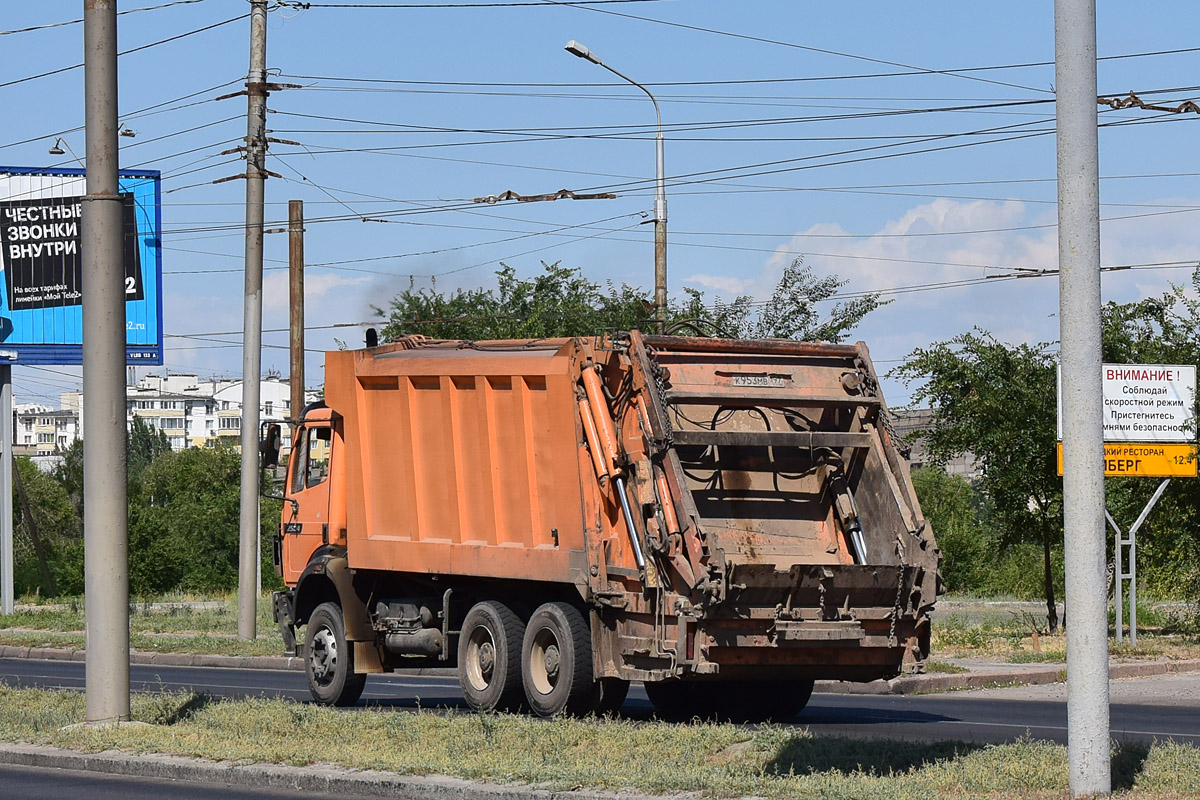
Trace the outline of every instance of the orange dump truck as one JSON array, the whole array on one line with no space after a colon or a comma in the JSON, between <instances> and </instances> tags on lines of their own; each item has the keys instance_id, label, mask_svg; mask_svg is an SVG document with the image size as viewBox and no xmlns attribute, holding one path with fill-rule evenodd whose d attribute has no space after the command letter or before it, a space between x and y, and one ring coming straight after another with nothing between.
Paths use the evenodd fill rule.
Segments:
<instances>
[{"instance_id":1,"label":"orange dump truck","mask_svg":"<svg viewBox=\"0 0 1200 800\"><path fill-rule=\"evenodd\" d=\"M433 341L417 337L362 350L327 353L325 402L306 409L293 442L275 558L288 589L275 595L275 615L289 648L304 658L313 697L330 704L356 703L368 675L407 666L456 664L465 699L474 709L527 708L542 716L619 708L631 681L641 681L662 716L724 714L749 718L793 715L805 706L815 678L860 681L891 677L927 658L939 555L892 437L866 346L642 335L637 331L599 338L485 342Z\"/></svg>"}]
</instances>

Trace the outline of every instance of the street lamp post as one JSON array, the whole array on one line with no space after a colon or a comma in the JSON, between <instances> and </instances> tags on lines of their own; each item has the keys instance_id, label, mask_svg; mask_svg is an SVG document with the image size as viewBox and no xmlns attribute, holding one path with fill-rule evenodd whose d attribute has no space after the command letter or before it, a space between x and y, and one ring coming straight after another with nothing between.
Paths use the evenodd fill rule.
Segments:
<instances>
[{"instance_id":1,"label":"street lamp post","mask_svg":"<svg viewBox=\"0 0 1200 800\"><path fill-rule=\"evenodd\" d=\"M656 115L656 153L657 157L656 192L654 208L655 240L655 313L657 332L662 333L665 327L667 299L666 280L666 243L667 209L664 166L664 148L660 109L656 99L646 87L603 62L597 55L575 40L570 40L564 48L569 52L609 71L643 91L653 103Z\"/></svg>"}]
</instances>

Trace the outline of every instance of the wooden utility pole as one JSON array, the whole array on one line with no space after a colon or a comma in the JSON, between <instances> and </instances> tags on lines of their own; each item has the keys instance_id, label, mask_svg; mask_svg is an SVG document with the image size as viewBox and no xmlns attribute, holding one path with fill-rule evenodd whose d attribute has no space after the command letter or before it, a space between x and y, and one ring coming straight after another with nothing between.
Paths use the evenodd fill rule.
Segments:
<instances>
[{"instance_id":1,"label":"wooden utility pole","mask_svg":"<svg viewBox=\"0 0 1200 800\"><path fill-rule=\"evenodd\" d=\"M289 205L289 305L290 381L291 415L293 419L298 419L304 407L305 385L304 373L305 369L304 292L304 232L302 200L290 200ZM292 439L294 444L299 427L293 424Z\"/></svg>"}]
</instances>

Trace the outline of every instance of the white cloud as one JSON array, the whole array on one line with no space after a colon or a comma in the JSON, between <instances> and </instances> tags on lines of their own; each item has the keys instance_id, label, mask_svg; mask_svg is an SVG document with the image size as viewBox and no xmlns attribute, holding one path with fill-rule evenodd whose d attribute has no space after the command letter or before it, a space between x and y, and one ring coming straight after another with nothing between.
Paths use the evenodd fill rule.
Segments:
<instances>
[{"instance_id":1,"label":"white cloud","mask_svg":"<svg viewBox=\"0 0 1200 800\"><path fill-rule=\"evenodd\" d=\"M941 198L911 208L880 226L872 236L852 237L837 223L822 222L804 229L766 258L755 275L694 274L684 281L731 295L741 293L767 298L784 266L800 253L818 275L835 274L849 282L843 292L874 290L893 302L869 315L853 335L868 342L880 373L886 371L913 350L979 327L1008 342L1048 342L1058 340L1058 283L1054 277L979 280L1021 269L1057 269L1056 215L1052 205L1029 206L1019 201L963 201ZM1195 225L1195 214L1176 213L1107 222L1102 229L1102 263L1106 265L1195 260L1200 256L1200 226ZM1104 299L1124 302L1167 291L1170 283L1188 283L1191 269L1105 272L1103 283ZM975 280L968 285L894 292L889 290ZM904 388L889 384L885 389L893 404L905 401ZM1105 216L1121 216L1137 209L1105 210ZM1167 200L1163 205L1196 205L1190 200Z\"/></svg>"}]
</instances>

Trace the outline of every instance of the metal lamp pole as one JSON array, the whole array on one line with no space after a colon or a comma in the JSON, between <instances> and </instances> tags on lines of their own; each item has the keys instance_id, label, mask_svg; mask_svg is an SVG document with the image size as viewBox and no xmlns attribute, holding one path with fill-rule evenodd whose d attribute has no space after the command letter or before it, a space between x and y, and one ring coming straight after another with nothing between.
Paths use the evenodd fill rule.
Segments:
<instances>
[{"instance_id":1,"label":"metal lamp pole","mask_svg":"<svg viewBox=\"0 0 1200 800\"><path fill-rule=\"evenodd\" d=\"M643 91L653 103L656 115L656 167L656 192L654 210L655 239L655 311L657 332L662 333L665 326L667 298L666 281L666 245L667 207L665 187L664 156L664 144L660 110L656 99L646 87L603 62L597 55L575 40L571 40L564 46L567 51L607 70Z\"/></svg>"}]
</instances>

